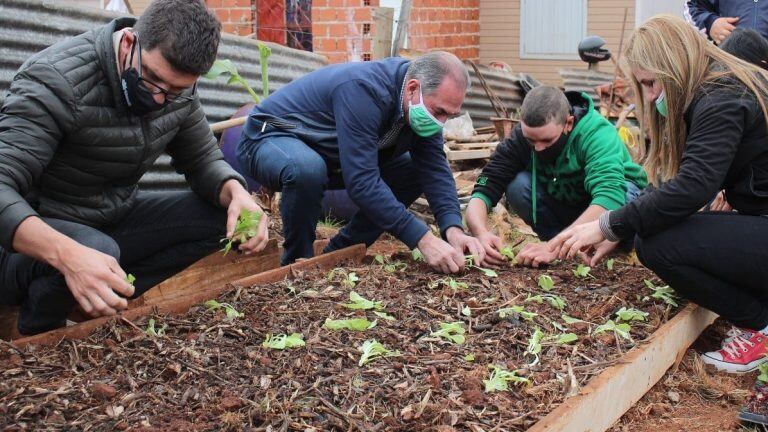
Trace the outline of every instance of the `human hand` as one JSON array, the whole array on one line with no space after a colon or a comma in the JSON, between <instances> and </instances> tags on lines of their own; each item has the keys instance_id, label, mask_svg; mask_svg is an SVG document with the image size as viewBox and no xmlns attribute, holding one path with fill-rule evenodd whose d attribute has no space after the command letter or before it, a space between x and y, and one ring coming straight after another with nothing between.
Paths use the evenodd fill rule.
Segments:
<instances>
[{"instance_id":1,"label":"human hand","mask_svg":"<svg viewBox=\"0 0 768 432\"><path fill-rule=\"evenodd\" d=\"M724 193L724 191L720 191L715 197L713 201L710 206L710 211L731 212L733 209L729 203L728 203Z\"/></svg>"},{"instance_id":2,"label":"human hand","mask_svg":"<svg viewBox=\"0 0 768 432\"><path fill-rule=\"evenodd\" d=\"M720 17L715 20L710 28L710 37L716 44L720 45L731 33L735 28L739 20L739 17Z\"/></svg>"},{"instance_id":3,"label":"human hand","mask_svg":"<svg viewBox=\"0 0 768 432\"><path fill-rule=\"evenodd\" d=\"M463 230L456 227L450 227L446 232L446 238L449 244L455 248L463 256L466 252L473 257L473 262L478 265L486 260L486 252L480 241L476 238L466 234Z\"/></svg>"},{"instance_id":4,"label":"human hand","mask_svg":"<svg viewBox=\"0 0 768 432\"><path fill-rule=\"evenodd\" d=\"M477 240L479 241L485 252L485 257L483 261L481 261L479 265L488 266L501 266L505 264L504 256L500 252L504 245L500 238L490 231L484 231L476 236Z\"/></svg>"},{"instance_id":5,"label":"human hand","mask_svg":"<svg viewBox=\"0 0 768 432\"><path fill-rule=\"evenodd\" d=\"M569 227L556 236L556 237L548 242L550 251L555 253L560 259L573 258L577 253L605 240L600 229L598 220Z\"/></svg>"},{"instance_id":6,"label":"human hand","mask_svg":"<svg viewBox=\"0 0 768 432\"><path fill-rule=\"evenodd\" d=\"M443 273L457 273L464 268L464 258L463 253L450 244L435 236L431 232L427 232L420 240L417 246L424 256L427 264L434 269Z\"/></svg>"},{"instance_id":7,"label":"human hand","mask_svg":"<svg viewBox=\"0 0 768 432\"><path fill-rule=\"evenodd\" d=\"M236 183L237 187L230 191L231 195L227 209L226 237L231 239L234 233L238 218L243 210L261 213L258 227L255 236L240 244L238 249L246 254L246 255L259 252L265 248L269 239L268 236L268 223L269 219L267 215L256 203L247 191L238 183Z\"/></svg>"},{"instance_id":8,"label":"human hand","mask_svg":"<svg viewBox=\"0 0 768 432\"><path fill-rule=\"evenodd\" d=\"M585 251L579 251L579 256L585 264L591 267L595 267L603 258L609 254L618 246L619 242L612 242L608 240L604 240Z\"/></svg>"},{"instance_id":9,"label":"human hand","mask_svg":"<svg viewBox=\"0 0 768 432\"><path fill-rule=\"evenodd\" d=\"M557 254L550 250L548 243L528 243L523 248L516 256L517 262L522 265L537 268L543 264L548 264L557 258Z\"/></svg>"}]
</instances>

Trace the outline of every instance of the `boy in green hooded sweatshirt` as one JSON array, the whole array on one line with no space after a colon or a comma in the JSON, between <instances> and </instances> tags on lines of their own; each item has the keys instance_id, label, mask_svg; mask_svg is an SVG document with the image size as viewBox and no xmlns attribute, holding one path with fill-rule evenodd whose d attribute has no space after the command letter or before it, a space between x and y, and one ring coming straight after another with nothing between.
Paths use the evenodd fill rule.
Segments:
<instances>
[{"instance_id":1,"label":"boy in green hooded sweatshirt","mask_svg":"<svg viewBox=\"0 0 768 432\"><path fill-rule=\"evenodd\" d=\"M584 93L572 92L563 93L560 89L549 86L539 86L527 94L521 109L521 123L512 131L512 136L501 143L478 179L466 212L466 220L471 233L479 239L486 251L485 265L500 265L503 261L500 251L503 246L501 239L487 228L487 215L506 192L507 206L529 224L542 240L549 240L568 226L596 220L606 211L616 209L638 196L647 183L646 174L638 164L634 163L613 125L595 110L592 99ZM530 243L516 256L519 263L536 267L556 259L548 250L546 243Z\"/></svg>"}]
</instances>

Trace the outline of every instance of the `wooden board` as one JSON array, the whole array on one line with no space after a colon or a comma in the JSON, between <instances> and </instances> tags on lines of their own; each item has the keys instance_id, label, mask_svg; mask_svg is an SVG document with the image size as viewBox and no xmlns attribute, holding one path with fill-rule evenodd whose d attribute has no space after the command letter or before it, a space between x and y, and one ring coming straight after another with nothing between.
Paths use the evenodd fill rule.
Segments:
<instances>
[{"instance_id":1,"label":"wooden board","mask_svg":"<svg viewBox=\"0 0 768 432\"><path fill-rule=\"evenodd\" d=\"M713 322L717 315L696 305L691 304L662 326L646 341L631 350L614 366L606 370L589 382L579 394L567 400L528 430L530 432L548 432L552 431L565 432L601 432L606 430L622 417L624 413L654 386L676 360L680 358L705 328Z\"/></svg>"},{"instance_id":2,"label":"wooden board","mask_svg":"<svg viewBox=\"0 0 768 432\"><path fill-rule=\"evenodd\" d=\"M184 313L193 306L216 297L227 288L230 284L223 284L180 297L165 299L151 305L146 305L125 311L116 317L102 317L37 335L23 338L12 341L14 345L20 348L31 344L38 345L55 345L64 340L72 340L85 338L98 328L116 320L134 320L153 313L176 314ZM293 271L315 267L330 268L343 261L348 260L361 261L366 251L364 245L356 245L351 247L313 258L300 263L282 267L256 275L231 281L231 285L247 287L260 284L279 281L291 275Z\"/></svg>"},{"instance_id":3,"label":"wooden board","mask_svg":"<svg viewBox=\"0 0 768 432\"><path fill-rule=\"evenodd\" d=\"M480 150L451 150L446 152L447 159L450 161L476 159L489 158L493 151L490 149L482 149Z\"/></svg>"}]
</instances>

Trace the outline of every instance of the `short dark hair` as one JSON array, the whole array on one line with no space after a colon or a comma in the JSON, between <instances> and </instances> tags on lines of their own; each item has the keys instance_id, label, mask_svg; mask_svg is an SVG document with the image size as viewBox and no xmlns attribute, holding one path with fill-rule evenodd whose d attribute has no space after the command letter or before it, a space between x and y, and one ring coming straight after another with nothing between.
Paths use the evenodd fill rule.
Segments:
<instances>
[{"instance_id":1,"label":"short dark hair","mask_svg":"<svg viewBox=\"0 0 768 432\"><path fill-rule=\"evenodd\" d=\"M146 50L151 50L158 47L164 57L174 69L180 72L195 75L202 75L208 72L216 58L220 37L221 25L213 12L207 9L202 0L154 0L139 18L133 29L138 36L141 47Z\"/></svg>"},{"instance_id":2,"label":"short dark hair","mask_svg":"<svg viewBox=\"0 0 768 432\"><path fill-rule=\"evenodd\" d=\"M736 28L725 40L720 46L721 49L734 56L758 66L764 69L768 69L768 41L758 32L752 29L742 28Z\"/></svg>"},{"instance_id":3,"label":"short dark hair","mask_svg":"<svg viewBox=\"0 0 768 432\"><path fill-rule=\"evenodd\" d=\"M559 125L564 125L570 112L570 105L564 93L558 88L551 86L538 86L530 91L526 96L521 107L521 120L527 127L540 127L554 121Z\"/></svg>"}]
</instances>

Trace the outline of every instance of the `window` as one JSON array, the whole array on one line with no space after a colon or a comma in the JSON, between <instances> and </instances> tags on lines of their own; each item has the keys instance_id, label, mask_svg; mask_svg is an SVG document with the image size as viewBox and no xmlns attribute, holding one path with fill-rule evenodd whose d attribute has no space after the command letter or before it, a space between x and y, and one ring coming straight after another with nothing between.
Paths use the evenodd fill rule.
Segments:
<instances>
[{"instance_id":1,"label":"window","mask_svg":"<svg viewBox=\"0 0 768 432\"><path fill-rule=\"evenodd\" d=\"M520 37L520 59L578 59L577 47L580 41L586 36L587 28L587 0L521 0L520 6L521 10Z\"/></svg>"}]
</instances>

